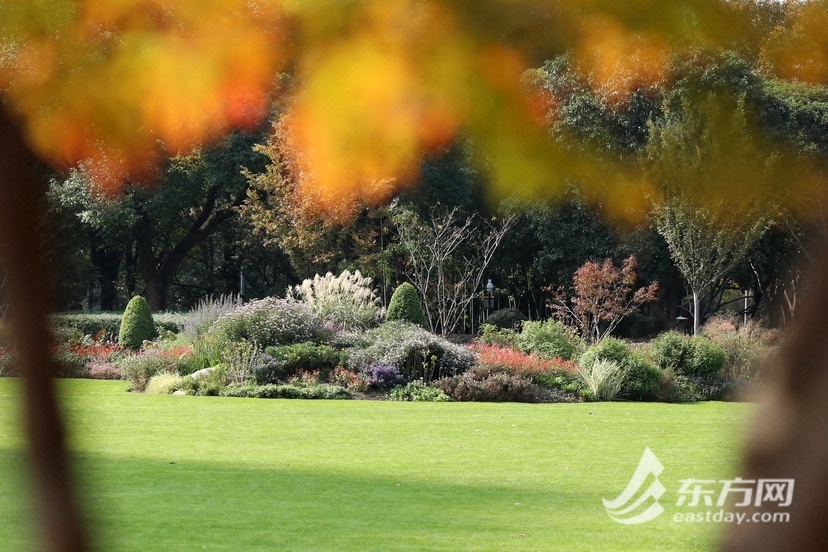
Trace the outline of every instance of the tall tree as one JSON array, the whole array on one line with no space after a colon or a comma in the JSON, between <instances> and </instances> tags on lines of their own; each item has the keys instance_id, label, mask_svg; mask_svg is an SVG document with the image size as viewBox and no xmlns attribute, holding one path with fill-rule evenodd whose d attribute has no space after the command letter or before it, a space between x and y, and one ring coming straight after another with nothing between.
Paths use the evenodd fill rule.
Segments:
<instances>
[{"instance_id":1,"label":"tall tree","mask_svg":"<svg viewBox=\"0 0 828 552\"><path fill-rule=\"evenodd\" d=\"M252 171L263 171L264 158L253 151L252 146L261 135L237 133L229 136L220 145L173 158L163 170L156 188L131 187L119 198L109 198L96 192L94 179L82 169L74 171L67 180L52 182L49 196L54 204L73 211L87 229L93 262L98 270L102 293L102 306L108 306L113 299L115 282L123 259L133 255L149 304L154 311L168 308L170 289L186 258L228 221L234 218L246 195L247 181L241 171L246 168Z\"/></svg>"},{"instance_id":2,"label":"tall tree","mask_svg":"<svg viewBox=\"0 0 828 552\"><path fill-rule=\"evenodd\" d=\"M724 210L716 211L706 206L694 205L680 197L670 197L658 207L657 227L667 244L672 258L691 290L693 306L693 332L698 334L707 306L704 302L713 287L732 274L733 270L763 233L766 224L765 220L754 213L735 214Z\"/></svg>"}]
</instances>

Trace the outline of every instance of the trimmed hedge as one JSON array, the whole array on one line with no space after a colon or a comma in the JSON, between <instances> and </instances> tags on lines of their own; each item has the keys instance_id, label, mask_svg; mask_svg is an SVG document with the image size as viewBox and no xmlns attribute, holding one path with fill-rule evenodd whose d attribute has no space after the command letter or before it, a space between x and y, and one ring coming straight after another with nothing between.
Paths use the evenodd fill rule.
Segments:
<instances>
[{"instance_id":1,"label":"trimmed hedge","mask_svg":"<svg viewBox=\"0 0 828 552\"><path fill-rule=\"evenodd\" d=\"M56 314L51 317L54 325L60 328L65 328L83 335L95 336L99 334L118 336L124 313L107 311L97 311L95 312L73 312ZM157 329L177 333L182 328L186 319L186 313L155 313L153 317Z\"/></svg>"}]
</instances>

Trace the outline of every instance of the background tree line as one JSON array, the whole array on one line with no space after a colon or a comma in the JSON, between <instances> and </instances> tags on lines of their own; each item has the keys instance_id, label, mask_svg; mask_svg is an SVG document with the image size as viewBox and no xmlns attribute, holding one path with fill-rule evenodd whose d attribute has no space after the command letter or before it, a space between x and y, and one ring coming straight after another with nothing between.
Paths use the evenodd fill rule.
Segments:
<instances>
[{"instance_id":1,"label":"background tree line","mask_svg":"<svg viewBox=\"0 0 828 552\"><path fill-rule=\"evenodd\" d=\"M802 285L802 266L824 238L823 210L812 201L806 210L768 192L788 185L779 175L800 171L795 167L823 163L828 149L828 92L824 87L780 80L767 71L758 55L735 48L723 51L690 48L673 56L667 75L656 83L632 84L631 93L619 100L577 68L571 55L562 55L523 75L526 91L543 99L550 141L602 160L604 171L618 173L631 163L655 174L656 189L611 195L600 193L601 179L577 174L550 175L550 187L566 190L553 199L494 198L484 194L493 159L477 149L474 139L460 134L449 144L420 159L416 178L403 184L394 205L424 219L456 211L458 221L474 215L475 231L484 232L487 221L515 217L485 272L497 286L500 307L513 306L532 319L548 317L548 290L571 286L573 273L588 260L638 258L640 281L660 283L659 300L618 328L630 336L650 334L674 323L678 315L704 317L748 293L747 314L780 325L792 317ZM203 296L243 292L246 299L284 293L285 288L317 273L358 270L374 279L386 304L395 286L411 277L412 259L401 240L399 222L389 205L355 204L343 220L323 215L315 198L298 185L302 171L281 124L290 107L281 105L265 129L229 135L221 144L169 159L155 188L130 187L117 200L96 192L83 166L50 181L49 203L59 222L54 234L65 242L57 250L72 277L62 283L63 308L118 310L136 293L145 294L154 310L187 309ZM718 187L734 171L748 172L756 188L721 198L720 213L710 211ZM767 5L755 24L772 26L785 17L782 9ZM691 235L711 259L692 258L700 251L685 246ZM707 132L713 121L730 129L725 135ZM741 150L742 165L733 166L733 149Z\"/></svg>"}]
</instances>

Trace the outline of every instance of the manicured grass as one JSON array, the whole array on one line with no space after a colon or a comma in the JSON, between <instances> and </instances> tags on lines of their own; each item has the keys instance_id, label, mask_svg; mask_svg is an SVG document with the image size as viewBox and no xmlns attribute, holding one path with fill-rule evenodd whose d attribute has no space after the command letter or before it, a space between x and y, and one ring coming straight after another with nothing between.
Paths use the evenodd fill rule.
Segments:
<instances>
[{"instance_id":1,"label":"manicured grass","mask_svg":"<svg viewBox=\"0 0 828 552\"><path fill-rule=\"evenodd\" d=\"M668 514L641 526L622 526L610 520L600 498L615 498L628 482L645 447L651 447L666 468L660 479L668 491L660 501L669 514L682 478L719 479L736 476L742 429L752 409L750 405L715 403L682 405L607 403L549 405L332 401L323 402L136 395L127 393L123 382L61 380L78 477L85 491L84 505L96 528L96 538L102 550L494 550L710 550L715 544L720 525L674 523ZM24 489L25 463L17 413L16 380L0 381L0 550L30 549L31 539Z\"/></svg>"}]
</instances>

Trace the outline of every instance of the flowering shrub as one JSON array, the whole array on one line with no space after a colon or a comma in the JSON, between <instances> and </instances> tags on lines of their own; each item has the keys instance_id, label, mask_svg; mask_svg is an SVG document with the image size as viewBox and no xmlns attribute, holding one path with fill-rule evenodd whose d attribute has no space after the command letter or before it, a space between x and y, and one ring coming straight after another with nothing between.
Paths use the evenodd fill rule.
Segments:
<instances>
[{"instance_id":1,"label":"flowering shrub","mask_svg":"<svg viewBox=\"0 0 828 552\"><path fill-rule=\"evenodd\" d=\"M392 321L384 324L378 328L366 332L365 337L366 346L355 346L350 352L348 360L350 366L355 369L364 370L373 365L382 364L395 367L409 381L421 378L427 382L437 378L462 373L474 365L474 356L468 349L454 344L443 338L439 337L416 325L401 321Z\"/></svg>"},{"instance_id":2,"label":"flowering shrub","mask_svg":"<svg viewBox=\"0 0 828 552\"><path fill-rule=\"evenodd\" d=\"M240 296L230 295L222 295L216 298L210 297L203 299L192 309L187 314L181 332L194 341L204 334L216 320L224 314L229 313L241 306L242 302Z\"/></svg>"},{"instance_id":3,"label":"flowering shrub","mask_svg":"<svg viewBox=\"0 0 828 552\"><path fill-rule=\"evenodd\" d=\"M209 333L223 341L252 341L262 347L318 340L322 337L323 331L321 320L315 315L307 304L291 299L279 299L270 297L248 303L220 316L210 327Z\"/></svg>"},{"instance_id":4,"label":"flowering shrub","mask_svg":"<svg viewBox=\"0 0 828 552\"><path fill-rule=\"evenodd\" d=\"M390 389L399 384L404 383L404 378L398 369L394 366L383 364L376 364L366 368L365 373L369 385L374 388L381 389Z\"/></svg>"},{"instance_id":5,"label":"flowering shrub","mask_svg":"<svg viewBox=\"0 0 828 552\"><path fill-rule=\"evenodd\" d=\"M368 386L368 382L364 376L358 373L353 372L341 366L337 366L331 374L328 380L330 384L348 389L349 391L364 392Z\"/></svg>"},{"instance_id":6,"label":"flowering shrub","mask_svg":"<svg viewBox=\"0 0 828 552\"><path fill-rule=\"evenodd\" d=\"M92 379L107 380L117 380L122 379L122 373L120 368L114 363L96 363L94 362L89 365L87 372L88 377Z\"/></svg>"},{"instance_id":7,"label":"flowering shrub","mask_svg":"<svg viewBox=\"0 0 828 552\"><path fill-rule=\"evenodd\" d=\"M537 385L547 389L558 390L570 395L577 396L582 387L577 371L577 366L574 362L557 358L548 359L539 357L533 354L527 354L509 347L476 343L468 347L478 356L477 365L473 371L479 374L487 374L495 372L501 372L530 379ZM565 399L557 396L551 398L556 402Z\"/></svg>"},{"instance_id":8,"label":"flowering shrub","mask_svg":"<svg viewBox=\"0 0 828 552\"><path fill-rule=\"evenodd\" d=\"M533 403L541 401L539 390L530 379L517 375L500 372L490 373L470 372L465 374L435 381L433 385L441 390L453 400L464 402L524 402Z\"/></svg>"},{"instance_id":9,"label":"flowering shrub","mask_svg":"<svg viewBox=\"0 0 828 552\"><path fill-rule=\"evenodd\" d=\"M263 353L252 367L252 375L255 382L260 385L285 381L293 374L288 368L288 361L281 358L277 358L272 356L267 353Z\"/></svg>"},{"instance_id":10,"label":"flowering shrub","mask_svg":"<svg viewBox=\"0 0 828 552\"><path fill-rule=\"evenodd\" d=\"M302 284L288 290L288 296L305 302L317 316L326 322L332 323L336 328L345 330L364 329L376 326L384 316L384 312L380 305L379 298L371 285L372 281L371 277L363 277L359 271L352 273L345 269L338 277L329 272L323 278L317 274L313 279L306 279Z\"/></svg>"},{"instance_id":11,"label":"flowering shrub","mask_svg":"<svg viewBox=\"0 0 828 552\"><path fill-rule=\"evenodd\" d=\"M109 363L123 351L120 346L116 343L99 342L86 343L82 342L71 345L71 351L78 356L85 357L89 363Z\"/></svg>"}]
</instances>

